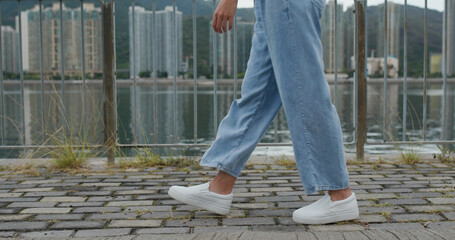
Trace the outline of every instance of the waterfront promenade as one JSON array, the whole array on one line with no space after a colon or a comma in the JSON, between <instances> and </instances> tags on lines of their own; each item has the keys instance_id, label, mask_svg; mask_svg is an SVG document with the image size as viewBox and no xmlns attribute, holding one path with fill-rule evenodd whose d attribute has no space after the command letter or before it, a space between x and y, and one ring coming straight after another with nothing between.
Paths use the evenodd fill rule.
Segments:
<instances>
[{"instance_id":1,"label":"waterfront promenade","mask_svg":"<svg viewBox=\"0 0 455 240\"><path fill-rule=\"evenodd\" d=\"M236 183L231 211L228 216L219 216L172 200L166 193L170 185L195 185L211 179L216 173L215 169L192 166L187 168L155 167L140 169L94 169L78 173L49 172L45 169L37 169L39 175L33 176L5 171L0 171L0 238L35 238L124 239L400 239L453 239L455 235L455 164L445 164L431 160L413 165L400 163L374 164L348 164L351 188L357 195L361 216L358 220L322 225L307 225L297 224L292 221L292 211L321 198L321 193L305 195L295 165L255 163L247 165Z\"/></svg>"}]
</instances>

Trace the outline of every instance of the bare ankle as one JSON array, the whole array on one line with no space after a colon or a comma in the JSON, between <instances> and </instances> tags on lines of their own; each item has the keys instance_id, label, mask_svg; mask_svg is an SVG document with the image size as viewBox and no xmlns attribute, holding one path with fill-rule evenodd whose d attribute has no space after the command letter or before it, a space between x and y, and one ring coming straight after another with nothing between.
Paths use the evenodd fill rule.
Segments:
<instances>
[{"instance_id":1,"label":"bare ankle","mask_svg":"<svg viewBox=\"0 0 455 240\"><path fill-rule=\"evenodd\" d=\"M219 171L218 175L211 181L209 187L209 191L211 191L220 194L230 194L232 191L236 178L231 175L226 173L222 171Z\"/></svg>"},{"instance_id":2,"label":"bare ankle","mask_svg":"<svg viewBox=\"0 0 455 240\"><path fill-rule=\"evenodd\" d=\"M328 194L330 195L332 201L342 200L348 198L350 195L351 197L352 192L349 186L348 188L344 189L332 190L328 190Z\"/></svg>"}]
</instances>

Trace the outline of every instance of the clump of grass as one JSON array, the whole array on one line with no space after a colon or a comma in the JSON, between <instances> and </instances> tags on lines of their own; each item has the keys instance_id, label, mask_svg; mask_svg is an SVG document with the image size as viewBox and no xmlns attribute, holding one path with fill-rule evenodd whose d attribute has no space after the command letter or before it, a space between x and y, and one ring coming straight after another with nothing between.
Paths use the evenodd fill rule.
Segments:
<instances>
[{"instance_id":1,"label":"clump of grass","mask_svg":"<svg viewBox=\"0 0 455 240\"><path fill-rule=\"evenodd\" d=\"M391 219L391 212L387 211L384 211L380 212L380 215L384 216L390 223Z\"/></svg>"},{"instance_id":2,"label":"clump of grass","mask_svg":"<svg viewBox=\"0 0 455 240\"><path fill-rule=\"evenodd\" d=\"M150 148L143 148L141 149L135 148L135 158L131 159L123 158L118 159L116 166L121 169L134 168L138 168L142 169L148 167L165 167L167 166L181 168L185 168L197 165L197 162L190 158L185 156L181 157L176 157L171 153L167 158L163 158L155 152Z\"/></svg>"},{"instance_id":3,"label":"clump of grass","mask_svg":"<svg viewBox=\"0 0 455 240\"><path fill-rule=\"evenodd\" d=\"M390 203L386 202L387 203L377 203L371 204L371 207L387 207L394 206Z\"/></svg>"},{"instance_id":4,"label":"clump of grass","mask_svg":"<svg viewBox=\"0 0 455 240\"><path fill-rule=\"evenodd\" d=\"M360 159L354 158L350 158L352 159L347 159L346 162L347 165L357 165L357 166L362 164L366 164L364 163L366 162Z\"/></svg>"},{"instance_id":5,"label":"clump of grass","mask_svg":"<svg viewBox=\"0 0 455 240\"><path fill-rule=\"evenodd\" d=\"M455 150L451 150L444 145L437 145L437 146L441 153L433 154L434 159L438 159L440 162L445 163L450 163L455 162Z\"/></svg>"},{"instance_id":6,"label":"clump of grass","mask_svg":"<svg viewBox=\"0 0 455 240\"><path fill-rule=\"evenodd\" d=\"M274 163L278 165L283 166L289 169L290 168L294 168L296 166L296 162L290 159L283 154L279 159L272 157L273 160L274 158Z\"/></svg>"},{"instance_id":7,"label":"clump of grass","mask_svg":"<svg viewBox=\"0 0 455 240\"><path fill-rule=\"evenodd\" d=\"M13 172L13 174L21 175L38 176L40 175L38 171L37 170L37 166L34 164L30 162L27 163L10 167L7 167L7 169Z\"/></svg>"},{"instance_id":8,"label":"clump of grass","mask_svg":"<svg viewBox=\"0 0 455 240\"><path fill-rule=\"evenodd\" d=\"M85 136L75 136L70 133L70 135L65 134L61 134L61 136L52 136L52 142L59 148L52 149L48 154L53 160L53 168L61 170L70 170L79 169L83 168L88 159L94 155L90 150L86 149L88 144ZM76 148L76 144L80 146L80 148Z\"/></svg>"},{"instance_id":9,"label":"clump of grass","mask_svg":"<svg viewBox=\"0 0 455 240\"><path fill-rule=\"evenodd\" d=\"M419 154L413 151L403 151L405 152L401 152L402 159L404 163L411 165L413 165L420 162L420 158Z\"/></svg>"}]
</instances>

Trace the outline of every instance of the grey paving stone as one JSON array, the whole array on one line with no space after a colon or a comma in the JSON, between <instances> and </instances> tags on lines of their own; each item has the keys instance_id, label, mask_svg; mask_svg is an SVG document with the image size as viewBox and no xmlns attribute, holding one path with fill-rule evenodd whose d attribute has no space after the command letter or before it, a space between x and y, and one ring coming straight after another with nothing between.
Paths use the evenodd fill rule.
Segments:
<instances>
[{"instance_id":1,"label":"grey paving stone","mask_svg":"<svg viewBox=\"0 0 455 240\"><path fill-rule=\"evenodd\" d=\"M84 216L84 214L76 214L73 213L69 214L43 214L35 215L34 220L82 220Z\"/></svg>"},{"instance_id":2,"label":"grey paving stone","mask_svg":"<svg viewBox=\"0 0 455 240\"><path fill-rule=\"evenodd\" d=\"M125 201L132 200L133 196L125 195L123 196L103 196L89 197L87 201L92 202L99 202L116 201Z\"/></svg>"},{"instance_id":3,"label":"grey paving stone","mask_svg":"<svg viewBox=\"0 0 455 240\"><path fill-rule=\"evenodd\" d=\"M131 230L131 228L121 228L119 229L103 229L83 230L78 230L74 236L75 237L110 237L121 236L130 234Z\"/></svg>"},{"instance_id":4,"label":"grey paving stone","mask_svg":"<svg viewBox=\"0 0 455 240\"><path fill-rule=\"evenodd\" d=\"M251 231L270 232L302 232L307 231L304 225L292 225L286 226L286 225L266 226L258 225L255 225L251 226Z\"/></svg>"},{"instance_id":5,"label":"grey paving stone","mask_svg":"<svg viewBox=\"0 0 455 240\"><path fill-rule=\"evenodd\" d=\"M2 208L4 209L0 209L0 214L10 214L17 213L23 209L19 208L8 208L10 209Z\"/></svg>"},{"instance_id":6,"label":"grey paving stone","mask_svg":"<svg viewBox=\"0 0 455 240\"><path fill-rule=\"evenodd\" d=\"M391 217L393 220L398 222L413 221L421 220L428 221L433 221L442 220L443 218L437 214L392 214Z\"/></svg>"},{"instance_id":7,"label":"grey paving stone","mask_svg":"<svg viewBox=\"0 0 455 240\"><path fill-rule=\"evenodd\" d=\"M369 192L372 193L409 193L415 191L412 189L408 189L404 188L398 189L400 188L387 188L385 189L370 189Z\"/></svg>"},{"instance_id":8,"label":"grey paving stone","mask_svg":"<svg viewBox=\"0 0 455 240\"><path fill-rule=\"evenodd\" d=\"M9 205L6 207L13 208L37 208L42 207L46 208L53 207L58 203L48 202L14 202Z\"/></svg>"},{"instance_id":9,"label":"grey paving stone","mask_svg":"<svg viewBox=\"0 0 455 240\"><path fill-rule=\"evenodd\" d=\"M422 198L405 198L401 199L379 199L379 203L388 203L394 205L410 205L425 204L429 204L427 203L429 202Z\"/></svg>"},{"instance_id":10,"label":"grey paving stone","mask_svg":"<svg viewBox=\"0 0 455 240\"><path fill-rule=\"evenodd\" d=\"M58 207L100 207L105 205L105 202L63 202L58 204Z\"/></svg>"},{"instance_id":11,"label":"grey paving stone","mask_svg":"<svg viewBox=\"0 0 455 240\"><path fill-rule=\"evenodd\" d=\"M154 205L154 201L149 201L146 200L142 201L117 201L109 202L106 206L110 207L113 206L150 206Z\"/></svg>"},{"instance_id":12,"label":"grey paving stone","mask_svg":"<svg viewBox=\"0 0 455 240\"><path fill-rule=\"evenodd\" d=\"M12 191L14 192L46 192L53 191L54 188L50 187L46 187L48 188L32 188L26 189L28 188L20 189L16 189Z\"/></svg>"},{"instance_id":13,"label":"grey paving stone","mask_svg":"<svg viewBox=\"0 0 455 240\"><path fill-rule=\"evenodd\" d=\"M167 199L171 199L171 197L169 195L165 194L155 194L151 195L139 195L135 197L135 200L156 200Z\"/></svg>"},{"instance_id":14,"label":"grey paving stone","mask_svg":"<svg viewBox=\"0 0 455 240\"><path fill-rule=\"evenodd\" d=\"M86 197L72 196L73 197L66 196L62 196L64 197L44 197L39 201L44 202L84 202L86 199Z\"/></svg>"},{"instance_id":15,"label":"grey paving stone","mask_svg":"<svg viewBox=\"0 0 455 240\"><path fill-rule=\"evenodd\" d=\"M199 226L218 226L218 220L214 219L187 219L183 220L177 219L179 220L172 220L166 221L165 226L168 227L180 227Z\"/></svg>"},{"instance_id":16,"label":"grey paving stone","mask_svg":"<svg viewBox=\"0 0 455 240\"><path fill-rule=\"evenodd\" d=\"M293 221L292 217L279 217L277 218L280 225L297 225L297 223Z\"/></svg>"},{"instance_id":17,"label":"grey paving stone","mask_svg":"<svg viewBox=\"0 0 455 240\"><path fill-rule=\"evenodd\" d=\"M63 196L67 195L67 192L65 191L52 191L50 192L28 192L25 194L23 195L26 197L36 197L53 196Z\"/></svg>"},{"instance_id":18,"label":"grey paving stone","mask_svg":"<svg viewBox=\"0 0 455 240\"><path fill-rule=\"evenodd\" d=\"M296 201L300 201L300 200L299 196L293 195L289 195L291 196L281 196L263 197L254 197L254 201L257 202L279 202Z\"/></svg>"},{"instance_id":19,"label":"grey paving stone","mask_svg":"<svg viewBox=\"0 0 455 240\"><path fill-rule=\"evenodd\" d=\"M20 197L18 198L0 198L0 202L34 202L39 200L39 198L35 197Z\"/></svg>"},{"instance_id":20,"label":"grey paving stone","mask_svg":"<svg viewBox=\"0 0 455 240\"><path fill-rule=\"evenodd\" d=\"M196 211L194 215L194 218L205 218L220 217L220 215L204 210L200 210L202 211ZM239 210L231 209L229 212L228 216L231 217L245 217L246 215L245 210Z\"/></svg>"},{"instance_id":21,"label":"grey paving stone","mask_svg":"<svg viewBox=\"0 0 455 240\"><path fill-rule=\"evenodd\" d=\"M403 230L410 229L417 229L424 228L423 225L422 225L418 223L379 223L369 224L369 229L388 229L386 230L393 229L399 229Z\"/></svg>"},{"instance_id":22,"label":"grey paving stone","mask_svg":"<svg viewBox=\"0 0 455 240\"><path fill-rule=\"evenodd\" d=\"M257 217L253 218L227 218L223 219L223 225L229 226L236 225L275 225L275 222L273 218L269 217Z\"/></svg>"},{"instance_id":23,"label":"grey paving stone","mask_svg":"<svg viewBox=\"0 0 455 240\"><path fill-rule=\"evenodd\" d=\"M297 237L295 233L275 232L266 232L250 231L246 231L248 232L243 232L240 237L237 238L242 240L251 239L283 239L292 240L297 239ZM302 238L305 239L309 239L307 238Z\"/></svg>"},{"instance_id":24,"label":"grey paving stone","mask_svg":"<svg viewBox=\"0 0 455 240\"><path fill-rule=\"evenodd\" d=\"M293 210L287 209L269 209L265 210L249 210L248 212L248 216L255 216L253 217L260 216L292 216Z\"/></svg>"},{"instance_id":25,"label":"grey paving stone","mask_svg":"<svg viewBox=\"0 0 455 240\"><path fill-rule=\"evenodd\" d=\"M234 209L263 209L272 208L274 207L273 203L234 203L236 204L231 204L231 207Z\"/></svg>"},{"instance_id":26,"label":"grey paving stone","mask_svg":"<svg viewBox=\"0 0 455 240\"><path fill-rule=\"evenodd\" d=\"M313 202L306 202L300 201L298 202L278 202L278 208L283 208L292 209L294 210L310 204Z\"/></svg>"},{"instance_id":27,"label":"grey paving stone","mask_svg":"<svg viewBox=\"0 0 455 240\"><path fill-rule=\"evenodd\" d=\"M106 220L127 219L136 219L137 215L138 214L132 213L128 213L122 212L120 213L107 213L95 214L91 214L85 219L90 220Z\"/></svg>"},{"instance_id":28,"label":"grey paving stone","mask_svg":"<svg viewBox=\"0 0 455 240\"><path fill-rule=\"evenodd\" d=\"M270 196L273 194L270 192L240 192L236 193L233 193L234 197L253 197L266 196Z\"/></svg>"},{"instance_id":29,"label":"grey paving stone","mask_svg":"<svg viewBox=\"0 0 455 240\"><path fill-rule=\"evenodd\" d=\"M369 214L374 213L388 212L393 213L405 213L405 209L401 208L403 207L396 206L392 206L394 207L359 207L359 211L361 214L365 213Z\"/></svg>"},{"instance_id":30,"label":"grey paving stone","mask_svg":"<svg viewBox=\"0 0 455 240\"><path fill-rule=\"evenodd\" d=\"M20 222L1 222L0 225L0 230L5 230L9 231L14 230L21 230L19 231L27 230L46 229L46 227L50 224L47 222L28 222L22 221Z\"/></svg>"},{"instance_id":31,"label":"grey paving stone","mask_svg":"<svg viewBox=\"0 0 455 240\"><path fill-rule=\"evenodd\" d=\"M213 227L194 227L193 233L215 232L227 232L244 231L248 231L248 226L217 226Z\"/></svg>"},{"instance_id":32,"label":"grey paving stone","mask_svg":"<svg viewBox=\"0 0 455 240\"><path fill-rule=\"evenodd\" d=\"M81 207L79 208L75 208L73 211L73 213L98 213L115 212L120 212L122 209L119 207Z\"/></svg>"},{"instance_id":33,"label":"grey paving stone","mask_svg":"<svg viewBox=\"0 0 455 240\"><path fill-rule=\"evenodd\" d=\"M125 207L124 210L126 212L155 212L166 211L170 211L172 210L172 206L128 206L130 207Z\"/></svg>"},{"instance_id":34,"label":"grey paving stone","mask_svg":"<svg viewBox=\"0 0 455 240\"><path fill-rule=\"evenodd\" d=\"M266 188L255 188L251 189L251 192L283 192L287 191L287 192L292 191L294 190L290 187L270 187Z\"/></svg>"},{"instance_id":35,"label":"grey paving stone","mask_svg":"<svg viewBox=\"0 0 455 240\"><path fill-rule=\"evenodd\" d=\"M343 231L358 231L367 229L363 226L358 224L340 224L342 225L334 224L328 224L324 225L308 225L309 231L332 231L336 232Z\"/></svg>"},{"instance_id":36,"label":"grey paving stone","mask_svg":"<svg viewBox=\"0 0 455 240\"><path fill-rule=\"evenodd\" d=\"M108 227L120 228L127 227L137 228L142 227L158 227L161 225L162 221L163 220L112 220L109 225Z\"/></svg>"},{"instance_id":37,"label":"grey paving stone","mask_svg":"<svg viewBox=\"0 0 455 240\"><path fill-rule=\"evenodd\" d=\"M68 193L68 195L73 196L110 196L112 193L112 191L97 191L93 190L95 191L79 191Z\"/></svg>"},{"instance_id":38,"label":"grey paving stone","mask_svg":"<svg viewBox=\"0 0 455 240\"><path fill-rule=\"evenodd\" d=\"M166 212L157 212L145 213L140 216L141 219L154 219L159 218L157 219L176 218L180 218L184 217L185 218L189 218L191 215L191 213L187 211L178 212L168 211Z\"/></svg>"},{"instance_id":39,"label":"grey paving stone","mask_svg":"<svg viewBox=\"0 0 455 240\"><path fill-rule=\"evenodd\" d=\"M16 232L12 231L0 231L0 237L4 237L7 238L12 237L16 235Z\"/></svg>"},{"instance_id":40,"label":"grey paving stone","mask_svg":"<svg viewBox=\"0 0 455 240\"><path fill-rule=\"evenodd\" d=\"M449 229L447 228L454 229L455 231L455 222L453 221L447 221L443 222L433 222L429 223L426 227L431 228L436 228Z\"/></svg>"},{"instance_id":41,"label":"grey paving stone","mask_svg":"<svg viewBox=\"0 0 455 240\"><path fill-rule=\"evenodd\" d=\"M26 213L33 214L63 214L68 213L70 212L72 208L60 208L57 207L53 208L27 208L20 212L23 214L28 214Z\"/></svg>"},{"instance_id":42,"label":"grey paving stone","mask_svg":"<svg viewBox=\"0 0 455 240\"><path fill-rule=\"evenodd\" d=\"M165 227L163 228L140 228L135 230L135 233L138 234L186 234L190 232L190 228L188 227ZM213 227L208 227L208 229L211 229L215 227ZM198 227L197 226L194 231L196 231L196 228L200 228Z\"/></svg>"},{"instance_id":43,"label":"grey paving stone","mask_svg":"<svg viewBox=\"0 0 455 240\"><path fill-rule=\"evenodd\" d=\"M16 214L13 214L9 215L0 215L0 222L9 221L18 221L25 220L29 218L30 218L31 214L19 214L21 215Z\"/></svg>"},{"instance_id":44,"label":"grey paving stone","mask_svg":"<svg viewBox=\"0 0 455 240\"><path fill-rule=\"evenodd\" d=\"M32 184L38 184L55 183L62 181L60 180L53 179L49 179L45 180L26 180L20 183L25 185Z\"/></svg>"},{"instance_id":45,"label":"grey paving stone","mask_svg":"<svg viewBox=\"0 0 455 240\"><path fill-rule=\"evenodd\" d=\"M15 197L19 197L24 193L16 193L18 192L14 193L11 192L7 193L0 193L0 198L6 198Z\"/></svg>"},{"instance_id":46,"label":"grey paving stone","mask_svg":"<svg viewBox=\"0 0 455 240\"><path fill-rule=\"evenodd\" d=\"M51 227L51 229L78 229L97 228L101 228L105 225L106 221L56 221Z\"/></svg>"},{"instance_id":47,"label":"grey paving stone","mask_svg":"<svg viewBox=\"0 0 455 240\"><path fill-rule=\"evenodd\" d=\"M455 198L451 197L449 198L428 198L428 199L431 203L438 204L455 204Z\"/></svg>"},{"instance_id":48,"label":"grey paving stone","mask_svg":"<svg viewBox=\"0 0 455 240\"><path fill-rule=\"evenodd\" d=\"M443 212L444 216L451 220L455 220L455 212Z\"/></svg>"},{"instance_id":49,"label":"grey paving stone","mask_svg":"<svg viewBox=\"0 0 455 240\"><path fill-rule=\"evenodd\" d=\"M442 211L440 212L447 211L454 211L455 209L455 208L449 205L410 205L405 208L410 212L429 212Z\"/></svg>"},{"instance_id":50,"label":"grey paving stone","mask_svg":"<svg viewBox=\"0 0 455 240\"><path fill-rule=\"evenodd\" d=\"M361 214L358 219L358 221L368 223L381 223L388 222L387 218L383 217L385 216L374 214Z\"/></svg>"},{"instance_id":51,"label":"grey paving stone","mask_svg":"<svg viewBox=\"0 0 455 240\"><path fill-rule=\"evenodd\" d=\"M138 190L129 190L117 191L116 190L115 195L143 195L154 194L158 191L155 190L145 189L142 189Z\"/></svg>"},{"instance_id":52,"label":"grey paving stone","mask_svg":"<svg viewBox=\"0 0 455 240\"><path fill-rule=\"evenodd\" d=\"M173 199L169 199L171 200L158 200L156 204L159 205L177 205L181 204L181 202Z\"/></svg>"},{"instance_id":53,"label":"grey paving stone","mask_svg":"<svg viewBox=\"0 0 455 240\"><path fill-rule=\"evenodd\" d=\"M33 232L29 232L21 233L20 236L26 238L60 238L69 237L75 232L72 230L60 230L58 231L47 231Z\"/></svg>"},{"instance_id":54,"label":"grey paving stone","mask_svg":"<svg viewBox=\"0 0 455 240\"><path fill-rule=\"evenodd\" d=\"M369 193L363 194L359 193L358 195L356 192L356 196L357 200L361 200L376 199L385 199L396 198L396 195L392 193L377 193L373 194Z\"/></svg>"}]
</instances>

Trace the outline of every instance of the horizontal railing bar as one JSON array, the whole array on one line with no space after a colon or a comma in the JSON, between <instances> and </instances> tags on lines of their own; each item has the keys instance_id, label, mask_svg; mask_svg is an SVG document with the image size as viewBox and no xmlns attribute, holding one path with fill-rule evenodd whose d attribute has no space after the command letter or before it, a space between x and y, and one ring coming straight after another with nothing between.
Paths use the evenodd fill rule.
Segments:
<instances>
[{"instance_id":1,"label":"horizontal railing bar","mask_svg":"<svg viewBox=\"0 0 455 240\"><path fill-rule=\"evenodd\" d=\"M158 148L165 147L210 147L212 144L117 144L117 148L139 148L154 147ZM368 142L367 145L384 145L407 144L421 144L425 145L438 144L455 144L455 139L450 141L425 141L427 142L419 141L400 141L372 142ZM0 150L3 149L22 149L26 148L31 149L50 149L61 148L65 146L53 145L47 145L43 146L39 145L6 145L4 146L0 146ZM91 149L104 148L104 145L73 145L72 147L76 149L83 148L87 149ZM258 143L257 146L292 146L292 143ZM343 145L355 145L355 142L348 142Z\"/></svg>"}]
</instances>

